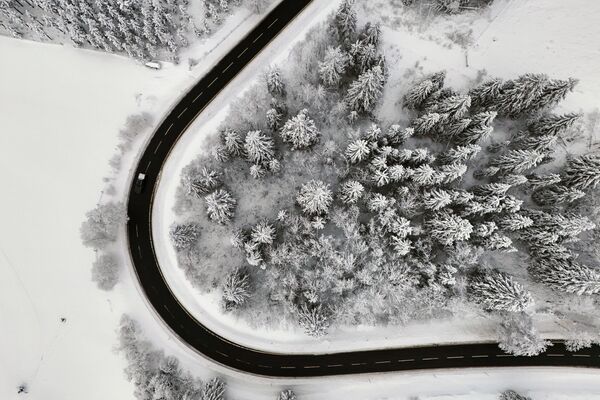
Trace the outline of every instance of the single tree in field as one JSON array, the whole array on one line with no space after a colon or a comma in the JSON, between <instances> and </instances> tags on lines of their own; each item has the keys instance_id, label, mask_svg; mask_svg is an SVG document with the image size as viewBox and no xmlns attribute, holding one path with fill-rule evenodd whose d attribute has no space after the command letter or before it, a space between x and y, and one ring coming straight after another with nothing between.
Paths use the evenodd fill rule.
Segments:
<instances>
[{"instance_id":1,"label":"single tree in field","mask_svg":"<svg viewBox=\"0 0 600 400\"><path fill-rule=\"evenodd\" d=\"M484 309L489 310L517 312L524 311L530 308L533 304L533 299L528 291L527 291L509 275L502 273L493 272L484 275L473 280L469 287L469 293L473 301L482 305Z\"/></svg>"},{"instance_id":2,"label":"single tree in field","mask_svg":"<svg viewBox=\"0 0 600 400\"><path fill-rule=\"evenodd\" d=\"M575 113L562 114L564 115L548 114L543 116L529 123L528 128L531 133L539 136L548 135L556 136L568 129L581 119L582 115Z\"/></svg>"},{"instance_id":3,"label":"single tree in field","mask_svg":"<svg viewBox=\"0 0 600 400\"><path fill-rule=\"evenodd\" d=\"M260 163L267 162L274 157L274 144L272 139L264 134L259 130L247 132L244 147L248 160L256 164Z\"/></svg>"},{"instance_id":4,"label":"single tree in field","mask_svg":"<svg viewBox=\"0 0 600 400\"><path fill-rule=\"evenodd\" d=\"M569 160L564 171L563 183L566 185L575 189L584 190L590 187L595 188L600 182L600 155L596 154L588 154Z\"/></svg>"},{"instance_id":5,"label":"single tree in field","mask_svg":"<svg viewBox=\"0 0 600 400\"><path fill-rule=\"evenodd\" d=\"M447 245L449 246L458 241L468 240L473 230L473 227L469 221L447 212L442 212L434 214L433 218L427 221L426 225L432 237L443 245Z\"/></svg>"},{"instance_id":6,"label":"single tree in field","mask_svg":"<svg viewBox=\"0 0 600 400\"><path fill-rule=\"evenodd\" d=\"M327 330L330 324L330 319L329 314L320 304L316 306L312 305L308 306L304 304L298 309L298 321L308 335L316 337L321 337L327 334Z\"/></svg>"},{"instance_id":7,"label":"single tree in field","mask_svg":"<svg viewBox=\"0 0 600 400\"><path fill-rule=\"evenodd\" d=\"M521 395L516 392L512 390L507 390L503 392L502 392L499 398L499 400L532 400L532 398L522 395Z\"/></svg>"},{"instance_id":8,"label":"single tree in field","mask_svg":"<svg viewBox=\"0 0 600 400\"><path fill-rule=\"evenodd\" d=\"M506 153L492 160L490 166L498 168L501 173L522 173L538 165L544 158L544 154L539 152L526 150L511 150Z\"/></svg>"},{"instance_id":9,"label":"single tree in field","mask_svg":"<svg viewBox=\"0 0 600 400\"><path fill-rule=\"evenodd\" d=\"M545 351L547 347L553 345L549 341L542 339L537 332L529 315L523 312L518 313L512 313L506 314L503 322L501 323L499 331L499 347L507 353L517 356L535 356Z\"/></svg>"},{"instance_id":10,"label":"single tree in field","mask_svg":"<svg viewBox=\"0 0 600 400\"><path fill-rule=\"evenodd\" d=\"M303 109L294 117L290 119L285 123L280 132L281 137L284 142L292 143L292 150L309 148L319 140L320 133L317 128L313 120L308 115L308 109Z\"/></svg>"},{"instance_id":11,"label":"single tree in field","mask_svg":"<svg viewBox=\"0 0 600 400\"><path fill-rule=\"evenodd\" d=\"M383 92L384 80L383 72L379 66L376 66L361 74L356 81L351 84L346 96L346 103L351 111L355 111L359 113L368 113L372 111L378 102Z\"/></svg>"},{"instance_id":12,"label":"single tree in field","mask_svg":"<svg viewBox=\"0 0 600 400\"><path fill-rule=\"evenodd\" d=\"M235 270L227 276L223 285L222 295L226 310L230 310L242 306L250 296L249 289L249 280L248 275L239 270Z\"/></svg>"},{"instance_id":13,"label":"single tree in field","mask_svg":"<svg viewBox=\"0 0 600 400\"><path fill-rule=\"evenodd\" d=\"M349 45L354 39L356 33L357 17L356 12L353 7L355 1L351 0L343 0L337 10L335 16L335 26L338 36L339 42L345 45Z\"/></svg>"},{"instance_id":14,"label":"single tree in field","mask_svg":"<svg viewBox=\"0 0 600 400\"><path fill-rule=\"evenodd\" d=\"M339 46L335 48L329 48L326 53L324 60L319 63L319 76L324 85L331 87L337 87L339 84L341 79L346 71L349 61L349 56Z\"/></svg>"},{"instance_id":15,"label":"single tree in field","mask_svg":"<svg viewBox=\"0 0 600 400\"><path fill-rule=\"evenodd\" d=\"M312 180L302 185L296 200L304 212L308 214L326 214L328 211L333 199L331 190L330 190L328 185L321 181Z\"/></svg>"},{"instance_id":16,"label":"single tree in field","mask_svg":"<svg viewBox=\"0 0 600 400\"><path fill-rule=\"evenodd\" d=\"M210 219L221 224L225 224L229 222L234 215L235 208L237 203L230 193L222 189L220 189L204 197L207 208L207 213Z\"/></svg>"},{"instance_id":17,"label":"single tree in field","mask_svg":"<svg viewBox=\"0 0 600 400\"><path fill-rule=\"evenodd\" d=\"M281 72L280 70L275 68L269 71L266 76L267 86L269 93L273 96L281 96L285 95L285 85L282 79Z\"/></svg>"},{"instance_id":18,"label":"single tree in field","mask_svg":"<svg viewBox=\"0 0 600 400\"><path fill-rule=\"evenodd\" d=\"M119 228L128 220L126 209L123 203L109 203L100 205L86 214L86 219L82 224L80 230L83 243L86 246L101 249L117 239Z\"/></svg>"},{"instance_id":19,"label":"single tree in field","mask_svg":"<svg viewBox=\"0 0 600 400\"><path fill-rule=\"evenodd\" d=\"M198 239L200 235L200 228L198 225L191 223L187 224L176 224L172 225L169 231L169 235L174 247L178 250L182 250L188 248L194 244Z\"/></svg>"}]
</instances>

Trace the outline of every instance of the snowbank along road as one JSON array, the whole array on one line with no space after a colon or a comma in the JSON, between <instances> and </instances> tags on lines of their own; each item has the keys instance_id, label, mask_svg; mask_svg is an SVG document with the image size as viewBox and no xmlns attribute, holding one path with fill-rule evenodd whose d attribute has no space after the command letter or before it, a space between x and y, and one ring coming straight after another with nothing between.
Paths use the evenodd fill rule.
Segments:
<instances>
[{"instance_id":1,"label":"snowbank along road","mask_svg":"<svg viewBox=\"0 0 600 400\"><path fill-rule=\"evenodd\" d=\"M346 353L290 355L264 352L241 346L215 334L190 315L171 292L161 273L154 251L151 226L153 199L161 169L170 152L186 129L203 109L224 87L308 4L311 0L284 0L268 16L183 97L157 129L140 159L135 175L142 172L146 175L144 188L141 193L136 193L133 182L129 195L128 208L129 220L127 230L131 258L142 289L158 315L182 341L207 357L230 368L254 374L270 376L319 376L422 369L479 367L538 366L553 366L600 367L600 350L598 346L572 353L567 351L562 343L557 342L544 354L534 357L517 357L505 354L499 349L496 343L485 343L374 350Z\"/></svg>"}]
</instances>

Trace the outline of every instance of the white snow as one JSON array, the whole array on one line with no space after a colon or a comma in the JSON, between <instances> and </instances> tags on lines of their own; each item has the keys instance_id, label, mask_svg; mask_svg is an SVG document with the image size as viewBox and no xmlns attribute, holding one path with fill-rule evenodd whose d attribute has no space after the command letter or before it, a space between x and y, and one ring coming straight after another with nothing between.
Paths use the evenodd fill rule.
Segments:
<instances>
[{"instance_id":1,"label":"white snow","mask_svg":"<svg viewBox=\"0 0 600 400\"><path fill-rule=\"evenodd\" d=\"M386 24L390 15L403 12L401 8L393 8L388 0L364 1L358 3L364 10L359 14L361 24L380 15L383 21L383 45L391 72L382 107L382 115L391 121L403 118L398 102L402 94L415 78L407 72L414 72L416 65L426 73L443 69L448 71L447 83L451 86L462 89L475 78L480 70L487 69L490 75L511 78L526 72L544 72L555 77L577 76L581 81L577 88L561 106L567 109L591 111L600 105L597 95L600 83L600 51L590 51L590 43L596 43L600 28L594 24L600 11L600 4L581 3L579 8L558 0L524 1L497 0L483 15L473 14L453 17L417 28L403 24ZM299 40L301 33L325 17L336 5L318 8L314 3L300 18L311 23L294 25L272 43L268 51L261 54L218 97L198 118L174 150L163 171L160 186L155 198L153 227L156 252L165 276L176 296L195 317L220 335L250 347L279 352L308 353L418 345L496 340L496 321L468 309L455 318L410 324L404 327L381 327L359 326L332 329L324 340L309 337L296 325L282 326L278 329L257 329L244 320L222 312L218 291L202 295L192 287L176 264L176 257L168 238L168 226L176 219L172 207L181 169L197 156L207 135L213 133L227 114L229 101L256 82L259 73L273 63L284 62L292 46L292 39ZM543 335L555 338L564 338L569 328L548 315L535 315L536 328ZM465 67L465 50L448 39L448 30L466 28L473 30L474 42L468 53L469 67ZM562 61L557 58L557 53L563 51L570 56ZM547 24L548 20L560 19L561 23ZM544 45L540 38L547 38Z\"/></svg>"}]
</instances>

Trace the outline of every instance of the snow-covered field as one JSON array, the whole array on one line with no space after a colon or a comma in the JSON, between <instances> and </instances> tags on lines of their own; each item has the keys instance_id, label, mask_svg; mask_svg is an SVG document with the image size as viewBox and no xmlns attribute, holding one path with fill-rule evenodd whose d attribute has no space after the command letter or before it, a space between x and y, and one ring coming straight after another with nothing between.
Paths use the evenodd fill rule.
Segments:
<instances>
[{"instance_id":1,"label":"snow-covered field","mask_svg":"<svg viewBox=\"0 0 600 400\"><path fill-rule=\"evenodd\" d=\"M560 106L564 110L590 112L600 107L600 70L594 67L600 64L600 52L590 50L590 43L597 43L600 29L595 23L600 15L600 5L580 0L568 4L558 0L524 1L497 0L484 12L445 17L415 25L406 23L412 16L394 16L401 13L386 0L367 1L358 1L361 20L381 20L383 27L383 42L388 64L393 66L382 106L383 115L392 121L399 117L399 100L414 78L406 73L418 68L428 72L447 69L449 86L462 89L482 71L487 71L488 75L509 78L528 72L544 72L556 78L577 77L581 82ZM411 324L405 327L376 328L365 326L332 329L325 340L316 340L308 336L296 325L270 329L257 328L234 316L222 312L219 292L201 294L192 287L176 264L176 258L168 237L168 226L176 219L172 207L181 169L197 156L207 135L213 133L226 115L234 93L241 95L241 87L248 87L261 78L259 72L275 62L284 62L293 44L287 36L299 41L300 33L289 30L272 44L269 50L261 55L204 111L178 145L166 165L155 205L154 231L156 248L163 272L180 301L201 321L223 336L251 347L284 352L314 352L416 345L421 344L483 341L496 340L496 323L487 316L478 315L471 310L459 318ZM535 317L536 326L542 335L555 338L566 337L566 326L548 315L538 313ZM450 33L471 30L471 43L467 51L450 38ZM335 4L320 10L319 18L310 18L312 24L323 20Z\"/></svg>"},{"instance_id":2,"label":"snow-covered field","mask_svg":"<svg viewBox=\"0 0 600 400\"><path fill-rule=\"evenodd\" d=\"M147 305L128 266L122 270L120 282L112 292L100 292L90 280L90 270L94 254L80 244L79 227L86 211L95 205L104 186L103 177L109 175L108 160L116 152L117 134L127 115L140 111L152 112L156 123L181 93L235 42L236 38L258 20L241 13L231 18L233 33L225 29L207 43L191 48L188 55L204 59L194 70L188 71L186 65L165 67L162 71L148 70L125 58L88 51L1 38L2 58L0 65L0 179L4 184L0 212L0 399L70 400L81 399L133 399L133 387L123 377L124 360L112 350L116 343L115 331L121 313L129 313L142 325L145 334L155 345L180 358L184 366L203 378L217 374L227 377L229 399L272 399L283 386L293 386L301 400L340 397L352 399L407 399L419 395L419 399L494 400L499 391L510 388L520 390L538 400L557 399L591 400L600 397L600 376L593 370L556 369L473 370L381 375L310 380L271 380L241 375L209 362L183 345L158 321ZM253 75L276 57L284 57L289 44L308 24L327 14L336 5L326 0L316 0L301 18L238 78L238 84L251 82ZM182 143L200 144L202 133L217 125L225 110L226 100L241 90L230 86L196 123L194 133L185 136ZM377 346L402 336L425 341L439 339L417 336L428 330L434 333L441 327L428 326L410 331L356 333L381 340ZM145 138L140 138L115 182L118 197L122 192L135 156ZM458 335L485 335L478 325L462 328L452 324ZM246 337L228 330L241 327L234 321L217 320L232 338ZM581 56L596 57L592 65L598 65L599 53L589 53L589 42L580 44ZM191 309L198 313L218 311L216 306L203 308L190 302ZM577 53L570 58L574 76L584 78L577 70ZM28 384L28 394L16 395L16 386L22 383ZM177 184L178 179L166 170L162 181ZM598 82L597 72L591 70L585 81ZM587 21L595 14L583 12L577 17ZM164 184L160 195L168 194L169 186ZM167 218L168 204L165 200L162 213ZM351 338L340 346L356 345ZM538 29L544 28L544 18L540 17ZM176 287L186 290L181 279ZM269 340L280 345L274 334ZM179 271L172 263L171 272ZM531 0L522 3L541 3Z\"/></svg>"}]
</instances>

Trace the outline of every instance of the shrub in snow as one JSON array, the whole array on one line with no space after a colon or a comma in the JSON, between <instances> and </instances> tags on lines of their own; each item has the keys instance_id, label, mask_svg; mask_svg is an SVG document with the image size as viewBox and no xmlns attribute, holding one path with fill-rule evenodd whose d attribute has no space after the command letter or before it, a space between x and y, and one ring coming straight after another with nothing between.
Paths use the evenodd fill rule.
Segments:
<instances>
[{"instance_id":1,"label":"shrub in snow","mask_svg":"<svg viewBox=\"0 0 600 400\"><path fill-rule=\"evenodd\" d=\"M507 390L503 392L502 392L499 398L499 400L532 400L532 398L521 395L516 392L512 390Z\"/></svg>"},{"instance_id":2,"label":"shrub in snow","mask_svg":"<svg viewBox=\"0 0 600 400\"><path fill-rule=\"evenodd\" d=\"M200 227L192 222L188 224L176 224L172 225L169 231L169 235L172 243L177 250L182 250L191 247L198 239L200 235Z\"/></svg>"},{"instance_id":3,"label":"shrub in snow","mask_svg":"<svg viewBox=\"0 0 600 400\"><path fill-rule=\"evenodd\" d=\"M205 197L205 200L207 209L207 213L210 219L221 224L225 224L229 222L234 215L234 211L237 203L230 193L222 189L216 191Z\"/></svg>"},{"instance_id":4,"label":"shrub in snow","mask_svg":"<svg viewBox=\"0 0 600 400\"><path fill-rule=\"evenodd\" d=\"M106 290L110 290L115 286L118 281L119 269L117 258L113 253L101 254L92 265L92 281L96 282L99 289Z\"/></svg>"},{"instance_id":5,"label":"shrub in snow","mask_svg":"<svg viewBox=\"0 0 600 400\"><path fill-rule=\"evenodd\" d=\"M533 299L528 291L527 291L517 282L507 274L493 272L477 278L469 284L469 293L473 301L482 305L484 309L491 310L517 312L524 311L533 306Z\"/></svg>"},{"instance_id":6,"label":"shrub in snow","mask_svg":"<svg viewBox=\"0 0 600 400\"><path fill-rule=\"evenodd\" d=\"M504 321L501 323L499 331L499 347L507 353L517 356L535 356L545 351L547 347L552 345L550 342L541 338L534 327L531 317L525 313L513 313L506 315Z\"/></svg>"},{"instance_id":7,"label":"shrub in snow","mask_svg":"<svg viewBox=\"0 0 600 400\"><path fill-rule=\"evenodd\" d=\"M321 181L311 180L301 186L299 193L296 198L299 205L306 214L326 214L333 200L331 191L328 185Z\"/></svg>"},{"instance_id":8,"label":"shrub in snow","mask_svg":"<svg viewBox=\"0 0 600 400\"><path fill-rule=\"evenodd\" d=\"M296 395L293 390L289 389L288 389L281 391L278 395L277 400L296 400Z\"/></svg>"},{"instance_id":9,"label":"shrub in snow","mask_svg":"<svg viewBox=\"0 0 600 400\"><path fill-rule=\"evenodd\" d=\"M98 249L102 249L117 239L119 228L128 220L126 209L124 203L118 203L110 202L110 203L98 205L96 208L86 213L86 220L81 224L80 232L83 244L86 246Z\"/></svg>"},{"instance_id":10,"label":"shrub in snow","mask_svg":"<svg viewBox=\"0 0 600 400\"><path fill-rule=\"evenodd\" d=\"M320 133L316 127L314 121L307 116L308 111L307 109L303 109L294 117L290 119L285 123L280 132L281 137L284 142L292 143L292 149L294 150L307 148L315 144L319 139Z\"/></svg>"}]
</instances>

